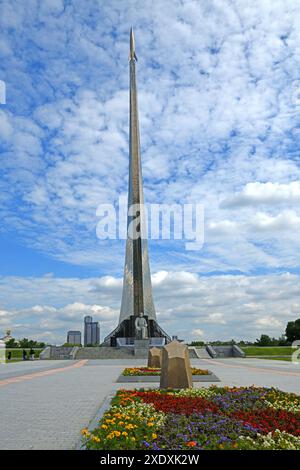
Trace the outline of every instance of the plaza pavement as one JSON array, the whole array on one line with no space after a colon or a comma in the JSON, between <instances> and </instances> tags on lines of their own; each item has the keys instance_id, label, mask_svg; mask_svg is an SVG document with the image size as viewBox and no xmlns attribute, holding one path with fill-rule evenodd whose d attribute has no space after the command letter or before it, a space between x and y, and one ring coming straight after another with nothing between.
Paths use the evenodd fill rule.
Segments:
<instances>
[{"instance_id":1,"label":"plaza pavement","mask_svg":"<svg viewBox=\"0 0 300 470\"><path fill-rule=\"evenodd\" d=\"M0 449L70 449L75 448L80 437L80 430L87 426L110 391L120 388L133 388L135 384L117 384L116 381L124 367L146 365L144 360L127 359L124 360L42 361L0 364ZM215 385L241 386L246 385L274 386L286 391L300 394L300 366L289 362L258 359L195 359L191 361L194 366L211 369L222 381ZM199 383L195 386L210 386L210 383ZM148 383L145 387L156 386ZM140 382L137 386L142 387Z\"/></svg>"}]
</instances>

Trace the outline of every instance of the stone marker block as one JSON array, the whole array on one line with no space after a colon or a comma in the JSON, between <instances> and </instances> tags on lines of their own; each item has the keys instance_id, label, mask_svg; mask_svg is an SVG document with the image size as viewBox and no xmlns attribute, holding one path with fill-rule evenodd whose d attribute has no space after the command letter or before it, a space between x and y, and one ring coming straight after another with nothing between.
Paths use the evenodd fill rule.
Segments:
<instances>
[{"instance_id":1,"label":"stone marker block","mask_svg":"<svg viewBox=\"0 0 300 470\"><path fill-rule=\"evenodd\" d=\"M164 347L162 353L162 367L160 381L160 388L175 388L179 389L186 388L190 388L193 386L191 369L189 354L187 346L175 340Z\"/></svg>"},{"instance_id":2,"label":"stone marker block","mask_svg":"<svg viewBox=\"0 0 300 470\"><path fill-rule=\"evenodd\" d=\"M155 347L151 347L149 350L148 357L148 367L155 368L161 368L162 356L162 350L159 348Z\"/></svg>"},{"instance_id":3,"label":"stone marker block","mask_svg":"<svg viewBox=\"0 0 300 470\"><path fill-rule=\"evenodd\" d=\"M134 353L135 357L140 358L147 358L150 345L150 340L148 339L143 339L141 340L135 339L134 344Z\"/></svg>"}]
</instances>

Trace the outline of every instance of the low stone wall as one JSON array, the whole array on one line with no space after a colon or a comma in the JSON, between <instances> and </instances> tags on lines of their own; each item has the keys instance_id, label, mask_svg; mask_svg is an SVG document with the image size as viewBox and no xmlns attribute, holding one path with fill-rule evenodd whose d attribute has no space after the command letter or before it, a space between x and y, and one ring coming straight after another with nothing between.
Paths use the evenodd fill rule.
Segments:
<instances>
[{"instance_id":1,"label":"low stone wall","mask_svg":"<svg viewBox=\"0 0 300 470\"><path fill-rule=\"evenodd\" d=\"M211 345L207 345L206 348L206 350L211 358L215 358L218 357L218 354L215 349Z\"/></svg>"},{"instance_id":2,"label":"low stone wall","mask_svg":"<svg viewBox=\"0 0 300 470\"><path fill-rule=\"evenodd\" d=\"M61 360L70 359L70 355L73 349L73 347L61 347L47 346L40 354L40 359L44 360L48 359L53 360Z\"/></svg>"},{"instance_id":3,"label":"low stone wall","mask_svg":"<svg viewBox=\"0 0 300 470\"><path fill-rule=\"evenodd\" d=\"M48 346L43 349L43 350L40 354L39 358L42 360L49 360L51 357L51 348L52 347Z\"/></svg>"},{"instance_id":4,"label":"low stone wall","mask_svg":"<svg viewBox=\"0 0 300 470\"><path fill-rule=\"evenodd\" d=\"M233 347L233 353L234 357L246 357L246 354L245 353L239 346L235 345Z\"/></svg>"},{"instance_id":5,"label":"low stone wall","mask_svg":"<svg viewBox=\"0 0 300 470\"><path fill-rule=\"evenodd\" d=\"M218 358L227 357L225 358L232 357L245 357L245 353L236 345L220 346L214 346L208 345L206 348L208 352L212 358Z\"/></svg>"},{"instance_id":6,"label":"low stone wall","mask_svg":"<svg viewBox=\"0 0 300 470\"><path fill-rule=\"evenodd\" d=\"M124 348L102 347L88 347L84 348L79 348L76 353L74 359L120 359L124 358L133 357L133 353L134 353L132 348Z\"/></svg>"},{"instance_id":7,"label":"low stone wall","mask_svg":"<svg viewBox=\"0 0 300 470\"><path fill-rule=\"evenodd\" d=\"M208 353L205 347L199 348L197 348L193 346L189 346L188 348L189 352L189 355L191 359L196 359L194 358L202 359L206 359L211 357Z\"/></svg>"}]
</instances>

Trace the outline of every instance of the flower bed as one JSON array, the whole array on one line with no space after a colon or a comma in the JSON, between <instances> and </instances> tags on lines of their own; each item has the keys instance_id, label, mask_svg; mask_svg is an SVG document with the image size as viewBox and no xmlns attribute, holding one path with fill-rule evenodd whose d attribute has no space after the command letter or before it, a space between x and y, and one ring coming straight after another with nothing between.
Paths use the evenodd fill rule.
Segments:
<instances>
[{"instance_id":1,"label":"flower bed","mask_svg":"<svg viewBox=\"0 0 300 470\"><path fill-rule=\"evenodd\" d=\"M84 443L87 449L155 449L225 449L256 449L287 449L300 450L300 397L294 394L285 393L275 389L248 387L233 388L213 386L209 388L179 390L121 390L117 392L108 411L103 415L98 427L91 432L83 429Z\"/></svg>"},{"instance_id":2,"label":"flower bed","mask_svg":"<svg viewBox=\"0 0 300 470\"><path fill-rule=\"evenodd\" d=\"M162 373L160 368L140 367L133 367L131 368L125 368L122 374L122 375L127 376L158 376ZM192 375L209 375L210 373L208 370L204 369L200 369L192 367L191 369L192 371Z\"/></svg>"}]
</instances>

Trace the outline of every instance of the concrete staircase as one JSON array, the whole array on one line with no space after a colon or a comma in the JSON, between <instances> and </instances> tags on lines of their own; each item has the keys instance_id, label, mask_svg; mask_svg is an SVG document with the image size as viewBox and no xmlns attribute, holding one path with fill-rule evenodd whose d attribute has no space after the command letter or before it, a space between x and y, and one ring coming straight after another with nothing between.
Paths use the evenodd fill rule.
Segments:
<instances>
[{"instance_id":1,"label":"concrete staircase","mask_svg":"<svg viewBox=\"0 0 300 470\"><path fill-rule=\"evenodd\" d=\"M208 353L205 347L201 348L191 347L191 346L187 349L189 349L189 351L190 358L207 359L212 357L208 354Z\"/></svg>"},{"instance_id":2,"label":"concrete staircase","mask_svg":"<svg viewBox=\"0 0 300 470\"><path fill-rule=\"evenodd\" d=\"M226 358L235 357L244 358L245 354L239 346L235 345L229 346L231 345L225 346L216 346L208 345L207 344L206 349L209 354L211 358Z\"/></svg>"},{"instance_id":3,"label":"concrete staircase","mask_svg":"<svg viewBox=\"0 0 300 470\"><path fill-rule=\"evenodd\" d=\"M72 347L62 347L48 346L41 352L40 357L40 359L48 360L46 359L55 360L61 360L72 359L71 355L74 348Z\"/></svg>"},{"instance_id":4,"label":"concrete staircase","mask_svg":"<svg viewBox=\"0 0 300 470\"><path fill-rule=\"evenodd\" d=\"M124 359L128 358L133 357L134 352L132 348L123 348L101 347L87 347L83 348L78 348L78 349L74 358L75 359Z\"/></svg>"}]
</instances>

